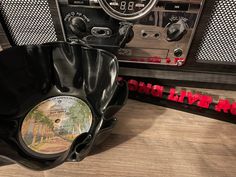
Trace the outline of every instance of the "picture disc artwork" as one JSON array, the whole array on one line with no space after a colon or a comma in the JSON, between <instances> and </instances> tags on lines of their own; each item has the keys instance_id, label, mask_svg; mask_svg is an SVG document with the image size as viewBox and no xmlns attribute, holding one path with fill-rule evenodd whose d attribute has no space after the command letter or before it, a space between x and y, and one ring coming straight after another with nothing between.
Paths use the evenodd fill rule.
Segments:
<instances>
[{"instance_id":1,"label":"picture disc artwork","mask_svg":"<svg viewBox=\"0 0 236 177\"><path fill-rule=\"evenodd\" d=\"M74 139L81 134L89 131L91 127L92 123L92 113L88 105L83 101L75 97L69 96L58 96L46 100L42 102L32 109L27 115L24 120L22 124L21 131L21 135L25 145L33 151L42 154L55 154L63 152L69 149Z\"/></svg>"}]
</instances>

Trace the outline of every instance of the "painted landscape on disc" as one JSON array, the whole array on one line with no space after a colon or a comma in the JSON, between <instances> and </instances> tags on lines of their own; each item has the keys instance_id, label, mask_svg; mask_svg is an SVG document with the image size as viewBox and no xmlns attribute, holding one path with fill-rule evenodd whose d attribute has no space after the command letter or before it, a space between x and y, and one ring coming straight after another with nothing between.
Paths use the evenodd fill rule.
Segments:
<instances>
[{"instance_id":1,"label":"painted landscape on disc","mask_svg":"<svg viewBox=\"0 0 236 177\"><path fill-rule=\"evenodd\" d=\"M81 134L89 131L91 127L92 123L92 113L90 109L86 103L81 100L77 98L66 96L59 96L47 100L38 105L29 112L24 120L21 128L21 132L22 138L27 147L34 151L38 153L45 154L54 154L62 152L68 150L74 139Z\"/></svg>"}]
</instances>

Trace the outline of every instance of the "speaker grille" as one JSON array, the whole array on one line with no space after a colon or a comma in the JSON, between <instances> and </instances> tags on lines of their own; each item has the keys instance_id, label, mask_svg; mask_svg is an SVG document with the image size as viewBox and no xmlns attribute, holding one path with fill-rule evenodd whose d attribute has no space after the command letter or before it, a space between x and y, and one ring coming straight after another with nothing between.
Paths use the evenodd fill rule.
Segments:
<instances>
[{"instance_id":1,"label":"speaker grille","mask_svg":"<svg viewBox=\"0 0 236 177\"><path fill-rule=\"evenodd\" d=\"M216 0L213 10L211 14L211 17L208 23L200 45L199 49L197 53L197 62L206 62L210 63L212 62L216 63L229 64L236 64L236 0Z\"/></svg>"},{"instance_id":2,"label":"speaker grille","mask_svg":"<svg viewBox=\"0 0 236 177\"><path fill-rule=\"evenodd\" d=\"M49 5L47 0L0 0L0 10L3 18L5 22L7 28L12 38L13 42L17 45L38 44L43 44L41 43L56 41L57 39L55 30L50 12Z\"/></svg>"}]
</instances>

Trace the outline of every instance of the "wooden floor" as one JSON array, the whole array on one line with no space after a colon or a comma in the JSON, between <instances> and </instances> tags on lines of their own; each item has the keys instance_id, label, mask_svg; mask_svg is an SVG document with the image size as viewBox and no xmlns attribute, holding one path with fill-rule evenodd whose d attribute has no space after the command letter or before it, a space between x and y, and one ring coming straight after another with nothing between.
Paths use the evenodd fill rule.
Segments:
<instances>
[{"instance_id":1,"label":"wooden floor","mask_svg":"<svg viewBox=\"0 0 236 177\"><path fill-rule=\"evenodd\" d=\"M205 176L212 177L236 176L236 125L212 119L149 104L138 102L133 100L129 100L127 106L117 115L119 122L110 137L89 156L80 163L66 163L54 169L43 172L35 172L16 165L12 165L0 167L0 177L14 177L12 176L23 177L28 176L35 177L56 177L60 176L69 177L85 177L95 176L120 177L124 176L139 177L154 177L159 176L163 177L168 176L190 177L194 176L199 177Z\"/></svg>"}]
</instances>

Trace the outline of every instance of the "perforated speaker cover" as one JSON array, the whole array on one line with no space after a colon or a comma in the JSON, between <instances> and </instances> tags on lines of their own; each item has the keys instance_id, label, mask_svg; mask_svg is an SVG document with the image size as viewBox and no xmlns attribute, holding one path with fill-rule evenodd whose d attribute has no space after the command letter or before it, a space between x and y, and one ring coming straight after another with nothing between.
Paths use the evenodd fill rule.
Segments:
<instances>
[{"instance_id":1,"label":"perforated speaker cover","mask_svg":"<svg viewBox=\"0 0 236 177\"><path fill-rule=\"evenodd\" d=\"M216 63L229 64L236 64L236 8L236 0L216 0L209 20L198 51L196 57L198 62Z\"/></svg>"},{"instance_id":2,"label":"perforated speaker cover","mask_svg":"<svg viewBox=\"0 0 236 177\"><path fill-rule=\"evenodd\" d=\"M13 41L17 45L37 44L41 44L46 42L50 42L57 41L57 37L50 12L49 5L47 0L0 0L0 10L1 14Z\"/></svg>"}]
</instances>

